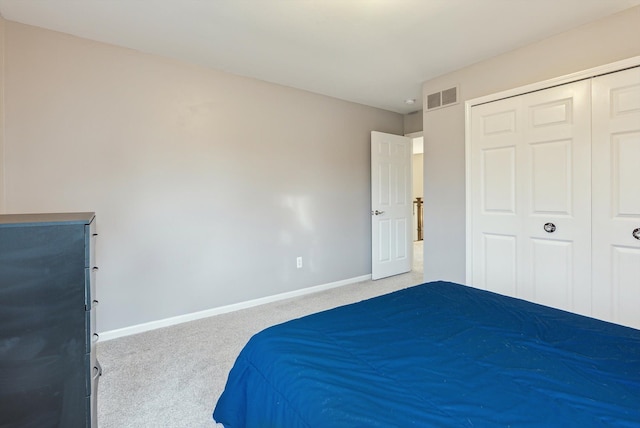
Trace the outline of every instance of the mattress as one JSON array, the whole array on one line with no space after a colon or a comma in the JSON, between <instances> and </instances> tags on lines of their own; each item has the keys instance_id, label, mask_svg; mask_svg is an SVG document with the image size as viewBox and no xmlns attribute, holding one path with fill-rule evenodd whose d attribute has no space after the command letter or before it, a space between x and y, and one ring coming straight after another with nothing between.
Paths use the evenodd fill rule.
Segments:
<instances>
[{"instance_id":1,"label":"mattress","mask_svg":"<svg viewBox=\"0 0 640 428\"><path fill-rule=\"evenodd\" d=\"M433 282L300 318L266 329L252 337L239 355L229 375L225 390L214 408L213 419L227 428L250 427L489 427L554 426L563 427L640 427L640 331L454 283Z\"/></svg>"}]
</instances>

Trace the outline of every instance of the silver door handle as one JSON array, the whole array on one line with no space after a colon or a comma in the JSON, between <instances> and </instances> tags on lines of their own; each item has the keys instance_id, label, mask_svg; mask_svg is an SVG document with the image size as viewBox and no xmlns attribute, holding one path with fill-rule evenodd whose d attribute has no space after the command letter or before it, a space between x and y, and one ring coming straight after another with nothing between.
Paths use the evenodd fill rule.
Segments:
<instances>
[{"instance_id":1,"label":"silver door handle","mask_svg":"<svg viewBox=\"0 0 640 428\"><path fill-rule=\"evenodd\" d=\"M546 223L545 225L544 223L543 229L548 233L553 233L556 229L556 228L555 224L551 223Z\"/></svg>"},{"instance_id":2,"label":"silver door handle","mask_svg":"<svg viewBox=\"0 0 640 428\"><path fill-rule=\"evenodd\" d=\"M640 228L637 228L632 231L632 235L635 239L640 240Z\"/></svg>"},{"instance_id":3,"label":"silver door handle","mask_svg":"<svg viewBox=\"0 0 640 428\"><path fill-rule=\"evenodd\" d=\"M384 214L384 211L380 211L377 210L373 211L370 213L373 215L380 215Z\"/></svg>"}]
</instances>

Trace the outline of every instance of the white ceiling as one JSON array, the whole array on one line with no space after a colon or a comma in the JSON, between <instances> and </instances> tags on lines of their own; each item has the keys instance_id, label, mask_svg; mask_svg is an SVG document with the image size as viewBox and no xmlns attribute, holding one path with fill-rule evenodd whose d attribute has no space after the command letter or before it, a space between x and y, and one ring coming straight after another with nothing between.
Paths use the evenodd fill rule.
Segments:
<instances>
[{"instance_id":1,"label":"white ceiling","mask_svg":"<svg viewBox=\"0 0 640 428\"><path fill-rule=\"evenodd\" d=\"M242 75L402 113L421 109L421 82L639 4L640 0L0 0L0 14L7 19L181 60ZM418 99L413 107L403 102L408 98Z\"/></svg>"}]
</instances>

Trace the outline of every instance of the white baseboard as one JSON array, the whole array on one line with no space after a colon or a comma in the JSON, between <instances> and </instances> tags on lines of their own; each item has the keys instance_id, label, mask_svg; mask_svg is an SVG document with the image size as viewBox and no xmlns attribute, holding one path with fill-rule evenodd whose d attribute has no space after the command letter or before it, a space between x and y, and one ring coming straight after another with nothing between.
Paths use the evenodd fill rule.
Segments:
<instances>
[{"instance_id":1,"label":"white baseboard","mask_svg":"<svg viewBox=\"0 0 640 428\"><path fill-rule=\"evenodd\" d=\"M363 276L351 278L339 281L301 289L238 303L210 309L154 321L99 333L99 341L102 342L157 329L222 314L236 311L256 306L322 291L355 283L366 281L371 279L371 275L363 275Z\"/></svg>"}]
</instances>

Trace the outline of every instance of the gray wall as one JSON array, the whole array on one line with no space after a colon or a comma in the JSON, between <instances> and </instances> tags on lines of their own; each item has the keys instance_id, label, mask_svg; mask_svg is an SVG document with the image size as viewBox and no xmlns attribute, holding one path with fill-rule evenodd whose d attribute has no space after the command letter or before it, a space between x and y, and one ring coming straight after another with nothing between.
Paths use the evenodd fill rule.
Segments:
<instances>
[{"instance_id":1,"label":"gray wall","mask_svg":"<svg viewBox=\"0 0 640 428\"><path fill-rule=\"evenodd\" d=\"M370 130L403 134L402 115L262 82L7 21L5 25L5 146L6 212L96 211L99 233L97 252L98 262L99 331L106 331L370 274ZM296 270L296 256L303 256L304 267Z\"/></svg>"},{"instance_id":2,"label":"gray wall","mask_svg":"<svg viewBox=\"0 0 640 428\"><path fill-rule=\"evenodd\" d=\"M423 130L423 114L422 110L414 112L404 115L404 134L419 132Z\"/></svg>"},{"instance_id":3,"label":"gray wall","mask_svg":"<svg viewBox=\"0 0 640 428\"><path fill-rule=\"evenodd\" d=\"M465 282L465 154L464 101L473 98L571 73L634 56L640 55L640 6L510 52L426 82L423 86L423 96L456 85L460 88L461 103L451 107L424 113L424 149L425 235L424 259L425 281L442 279L460 282Z\"/></svg>"}]
</instances>

